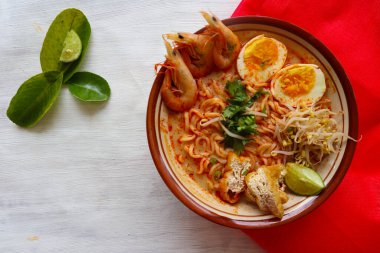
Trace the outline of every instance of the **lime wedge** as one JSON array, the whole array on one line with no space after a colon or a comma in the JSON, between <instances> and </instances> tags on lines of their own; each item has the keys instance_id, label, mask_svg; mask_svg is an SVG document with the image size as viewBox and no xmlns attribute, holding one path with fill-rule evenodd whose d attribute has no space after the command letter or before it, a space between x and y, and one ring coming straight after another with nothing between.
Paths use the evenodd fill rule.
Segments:
<instances>
[{"instance_id":1,"label":"lime wedge","mask_svg":"<svg viewBox=\"0 0 380 253\"><path fill-rule=\"evenodd\" d=\"M288 187L292 191L297 194L306 196L317 195L325 186L323 181L321 177L318 173L311 169L307 167L294 163L287 163L286 168L287 172L285 176L285 182Z\"/></svg>"},{"instance_id":2,"label":"lime wedge","mask_svg":"<svg viewBox=\"0 0 380 253\"><path fill-rule=\"evenodd\" d=\"M72 62L78 59L81 53L82 49L82 45L81 40L77 33L73 30L70 30L67 34L63 44L64 48L63 49L60 57L60 61L65 62L65 63Z\"/></svg>"}]
</instances>

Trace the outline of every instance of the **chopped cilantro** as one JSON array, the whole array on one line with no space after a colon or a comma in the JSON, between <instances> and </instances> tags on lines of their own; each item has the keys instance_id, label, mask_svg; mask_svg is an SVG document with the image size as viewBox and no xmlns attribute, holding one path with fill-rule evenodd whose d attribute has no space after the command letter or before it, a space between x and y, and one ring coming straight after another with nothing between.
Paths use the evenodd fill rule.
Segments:
<instances>
[{"instance_id":1,"label":"chopped cilantro","mask_svg":"<svg viewBox=\"0 0 380 253\"><path fill-rule=\"evenodd\" d=\"M228 101L229 103L237 105L242 105L244 104L250 99L247 93L245 88L242 84L240 80L238 80L231 82L232 81L227 81L225 89L230 95L231 96L229 100Z\"/></svg>"},{"instance_id":2,"label":"chopped cilantro","mask_svg":"<svg viewBox=\"0 0 380 253\"><path fill-rule=\"evenodd\" d=\"M238 105L229 105L224 109L223 114L222 114L224 118L229 119L233 118L232 117L238 113L242 112L246 112L245 111L246 108Z\"/></svg>"},{"instance_id":3,"label":"chopped cilantro","mask_svg":"<svg viewBox=\"0 0 380 253\"><path fill-rule=\"evenodd\" d=\"M249 140L243 140L237 139L225 134L224 137L224 143L225 147L229 147L233 149L237 155L241 155L239 154L244 150L244 146L249 142L251 141Z\"/></svg>"},{"instance_id":4,"label":"chopped cilantro","mask_svg":"<svg viewBox=\"0 0 380 253\"><path fill-rule=\"evenodd\" d=\"M248 107L252 106L255 101L263 95L266 95L270 93L262 88L261 88L259 89L258 89L256 93L251 97L247 104Z\"/></svg>"},{"instance_id":5,"label":"chopped cilantro","mask_svg":"<svg viewBox=\"0 0 380 253\"><path fill-rule=\"evenodd\" d=\"M244 136L249 135L256 132L256 128L257 126L255 123L255 119L253 115L244 115L246 116L242 116L237 119L236 129L239 134Z\"/></svg>"},{"instance_id":6,"label":"chopped cilantro","mask_svg":"<svg viewBox=\"0 0 380 253\"><path fill-rule=\"evenodd\" d=\"M217 170L219 171L215 171L213 176L214 178L214 180L218 180L220 177L222 173L220 172L222 171Z\"/></svg>"},{"instance_id":7,"label":"chopped cilantro","mask_svg":"<svg viewBox=\"0 0 380 253\"><path fill-rule=\"evenodd\" d=\"M246 176L248 174L249 170L250 169L246 169L242 171L241 175Z\"/></svg>"},{"instance_id":8,"label":"chopped cilantro","mask_svg":"<svg viewBox=\"0 0 380 253\"><path fill-rule=\"evenodd\" d=\"M215 165L218 161L215 157L211 157L209 160L212 165Z\"/></svg>"},{"instance_id":9,"label":"chopped cilantro","mask_svg":"<svg viewBox=\"0 0 380 253\"><path fill-rule=\"evenodd\" d=\"M230 103L224 110L222 114L224 119L221 123L231 132L238 135L245 137L254 134L258 134L254 115L246 115L245 113L248 108L252 106L255 101L261 96L268 93L266 90L260 89L250 98L240 80L234 81L227 81L226 85L225 90L229 93L230 97L228 101ZM229 148L233 148L236 153L239 154L243 151L245 145L250 141L249 139L243 140L233 137L225 133L224 139L224 143L225 147Z\"/></svg>"}]
</instances>

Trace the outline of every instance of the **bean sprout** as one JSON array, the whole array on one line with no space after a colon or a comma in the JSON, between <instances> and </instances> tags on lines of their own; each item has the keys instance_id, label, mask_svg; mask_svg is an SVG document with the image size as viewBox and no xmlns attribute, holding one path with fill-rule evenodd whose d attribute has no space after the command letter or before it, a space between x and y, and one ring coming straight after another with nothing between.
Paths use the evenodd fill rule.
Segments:
<instances>
[{"instance_id":1,"label":"bean sprout","mask_svg":"<svg viewBox=\"0 0 380 253\"><path fill-rule=\"evenodd\" d=\"M340 142L347 140L358 141L345 134L338 131L338 125L336 120L331 117L338 113L331 112L328 108L323 108L319 105L314 105L310 107L299 106L290 111L280 120L276 120L277 125L274 134L278 141L282 147L282 150L276 150L272 151L272 155L279 154L289 155L294 155L295 162L308 166L314 166L321 162L324 155L339 152Z\"/></svg>"}]
</instances>

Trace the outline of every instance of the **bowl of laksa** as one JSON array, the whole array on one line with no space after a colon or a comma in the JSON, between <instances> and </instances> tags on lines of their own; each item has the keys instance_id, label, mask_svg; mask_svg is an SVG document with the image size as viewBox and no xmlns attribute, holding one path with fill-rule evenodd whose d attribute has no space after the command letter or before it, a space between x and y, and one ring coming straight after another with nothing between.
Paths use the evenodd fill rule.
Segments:
<instances>
[{"instance_id":1,"label":"bowl of laksa","mask_svg":"<svg viewBox=\"0 0 380 253\"><path fill-rule=\"evenodd\" d=\"M165 62L156 65L157 75L150 94L147 113L147 133L150 150L155 164L163 180L176 197L196 213L214 222L227 226L246 229L271 227L290 222L311 212L330 196L342 180L351 162L358 137L358 119L356 102L350 82L342 67L330 51L311 34L287 22L266 17L247 16L222 20L210 13L202 12L206 26L196 33L183 32L163 34L163 44L166 49Z\"/></svg>"}]
</instances>

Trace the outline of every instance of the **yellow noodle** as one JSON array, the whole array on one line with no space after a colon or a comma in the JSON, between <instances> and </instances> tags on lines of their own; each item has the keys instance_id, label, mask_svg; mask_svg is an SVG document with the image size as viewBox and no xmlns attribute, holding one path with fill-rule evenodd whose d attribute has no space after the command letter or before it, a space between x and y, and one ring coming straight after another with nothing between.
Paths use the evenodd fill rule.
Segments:
<instances>
[{"instance_id":1,"label":"yellow noodle","mask_svg":"<svg viewBox=\"0 0 380 253\"><path fill-rule=\"evenodd\" d=\"M210 178L212 178L213 181L214 177L215 172L219 170L219 171L223 172L223 165L219 163L216 164L212 166L211 167L208 174Z\"/></svg>"},{"instance_id":2,"label":"yellow noodle","mask_svg":"<svg viewBox=\"0 0 380 253\"><path fill-rule=\"evenodd\" d=\"M196 126L199 119L198 115L197 114L193 114L193 115L190 119L190 126L189 124L190 129L194 134L198 135L202 135L202 131L201 133L198 129L197 131L197 126Z\"/></svg>"},{"instance_id":3,"label":"yellow noodle","mask_svg":"<svg viewBox=\"0 0 380 253\"><path fill-rule=\"evenodd\" d=\"M202 128L201 124L203 119L199 119L196 123L196 128L198 131L202 131L203 126Z\"/></svg>"},{"instance_id":4,"label":"yellow noodle","mask_svg":"<svg viewBox=\"0 0 380 253\"><path fill-rule=\"evenodd\" d=\"M185 132L189 132L189 124L190 126L189 118L189 114L188 112L184 112L185 126Z\"/></svg>"},{"instance_id":5,"label":"yellow noodle","mask_svg":"<svg viewBox=\"0 0 380 253\"><path fill-rule=\"evenodd\" d=\"M181 142L188 142L194 140L196 137L196 135L182 135L179 140Z\"/></svg>"},{"instance_id":6,"label":"yellow noodle","mask_svg":"<svg viewBox=\"0 0 380 253\"><path fill-rule=\"evenodd\" d=\"M209 163L209 159L205 158L202 158L200 162L200 165L196 171L197 174L204 174L202 173L206 170L204 169L207 168Z\"/></svg>"},{"instance_id":7,"label":"yellow noodle","mask_svg":"<svg viewBox=\"0 0 380 253\"><path fill-rule=\"evenodd\" d=\"M190 108L189 114L190 118L191 118L193 114L194 114L200 118L204 118L204 116L202 112L201 112L197 109L192 108L191 110Z\"/></svg>"},{"instance_id":8,"label":"yellow noodle","mask_svg":"<svg viewBox=\"0 0 380 253\"><path fill-rule=\"evenodd\" d=\"M193 158L201 158L205 157L209 155L207 152L203 152L198 154L196 154L194 148L194 144L192 144L188 146L185 146L185 151L187 151L189 155Z\"/></svg>"},{"instance_id":9,"label":"yellow noodle","mask_svg":"<svg viewBox=\"0 0 380 253\"><path fill-rule=\"evenodd\" d=\"M178 160L181 164L184 163L185 159L182 155L179 155L178 158Z\"/></svg>"},{"instance_id":10,"label":"yellow noodle","mask_svg":"<svg viewBox=\"0 0 380 253\"><path fill-rule=\"evenodd\" d=\"M213 184L209 182L206 184L214 189L218 189L218 182L212 178L216 170L222 171L227 161L227 156L230 149L224 148L223 139L224 133L218 122L202 127L200 124L215 118L221 117L223 110L228 104L228 95L223 88L226 81L222 78L219 80L207 81L200 79L197 82L199 89L200 95L196 104L193 108L183 114L185 123L184 130L180 137L180 142L187 154L189 159L194 159L194 162L197 166L196 173L201 174L208 174ZM278 154L272 156L271 152L281 147L274 136L276 127L276 121L281 119L290 110L282 106L275 100L272 95L268 94L258 99L250 109L254 111L263 112L264 110L268 117L255 116L257 127L258 135L253 135L248 138L254 139L246 145L241 155L249 157L254 168L261 165L270 165L284 162L284 155ZM252 94L262 87L269 87L268 83L253 84L251 83L245 83L247 91ZM216 159L217 163L211 166L210 157ZM227 78L236 78L232 74ZM208 82L210 86L206 85Z\"/></svg>"},{"instance_id":11,"label":"yellow noodle","mask_svg":"<svg viewBox=\"0 0 380 253\"><path fill-rule=\"evenodd\" d=\"M196 146L199 150L200 147L204 148L202 149L207 151L210 150L210 142L209 137L203 136L199 137L197 137L195 141L195 148ZM201 143L203 142L204 144Z\"/></svg>"},{"instance_id":12,"label":"yellow noodle","mask_svg":"<svg viewBox=\"0 0 380 253\"><path fill-rule=\"evenodd\" d=\"M201 109L205 111L208 107L212 107L219 106L221 109L222 110L225 108L226 104L222 99L216 97L205 100L201 105Z\"/></svg>"},{"instance_id":13,"label":"yellow noodle","mask_svg":"<svg viewBox=\"0 0 380 253\"><path fill-rule=\"evenodd\" d=\"M246 86L247 91L251 93L255 93L256 91L253 87L249 86Z\"/></svg>"},{"instance_id":14,"label":"yellow noodle","mask_svg":"<svg viewBox=\"0 0 380 253\"><path fill-rule=\"evenodd\" d=\"M216 80L212 80L211 85L217 96L218 95L220 97L224 97L224 92L217 83Z\"/></svg>"},{"instance_id":15,"label":"yellow noodle","mask_svg":"<svg viewBox=\"0 0 380 253\"><path fill-rule=\"evenodd\" d=\"M268 108L266 108L267 106L267 102L269 98L269 96L265 96L262 101L261 104L260 109L263 110Z\"/></svg>"},{"instance_id":16,"label":"yellow noodle","mask_svg":"<svg viewBox=\"0 0 380 253\"><path fill-rule=\"evenodd\" d=\"M264 87L270 86L269 85L269 83L255 83L254 86L257 87L261 87L259 88Z\"/></svg>"},{"instance_id":17,"label":"yellow noodle","mask_svg":"<svg viewBox=\"0 0 380 253\"><path fill-rule=\"evenodd\" d=\"M205 115L205 117L210 118L216 118L221 116L221 114L217 112L206 112Z\"/></svg>"},{"instance_id":18,"label":"yellow noodle","mask_svg":"<svg viewBox=\"0 0 380 253\"><path fill-rule=\"evenodd\" d=\"M224 150L219 144L215 143L214 146L216 154L220 157L225 158L226 158L228 154L227 151Z\"/></svg>"},{"instance_id":19,"label":"yellow noodle","mask_svg":"<svg viewBox=\"0 0 380 253\"><path fill-rule=\"evenodd\" d=\"M197 85L198 85L200 92L199 90L199 94L203 97L211 97L211 94L207 87L206 88L202 80L203 79L198 79L197 81Z\"/></svg>"}]
</instances>

